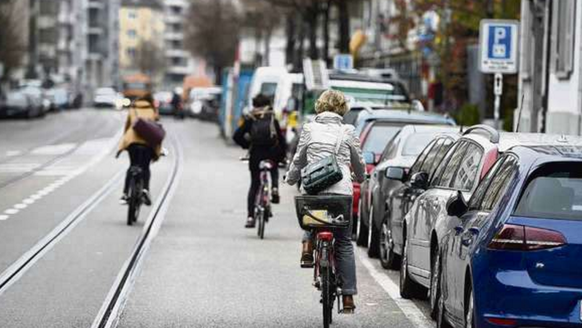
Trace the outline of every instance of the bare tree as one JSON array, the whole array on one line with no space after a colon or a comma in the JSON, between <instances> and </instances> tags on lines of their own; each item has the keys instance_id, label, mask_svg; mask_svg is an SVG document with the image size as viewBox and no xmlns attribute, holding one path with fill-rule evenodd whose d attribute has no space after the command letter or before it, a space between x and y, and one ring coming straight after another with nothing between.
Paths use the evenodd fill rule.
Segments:
<instances>
[{"instance_id":1,"label":"bare tree","mask_svg":"<svg viewBox=\"0 0 582 328\"><path fill-rule=\"evenodd\" d=\"M137 59L135 64L137 69L155 79L162 76L165 72L166 67L166 63L164 53L160 46L155 43L151 41L141 41L137 49Z\"/></svg>"},{"instance_id":2,"label":"bare tree","mask_svg":"<svg viewBox=\"0 0 582 328\"><path fill-rule=\"evenodd\" d=\"M218 80L220 79L222 69L232 64L234 61L238 43L240 30L239 31L241 19L236 7L231 0L191 0L191 4L185 24L186 38L186 47L193 55L203 57L213 68Z\"/></svg>"},{"instance_id":3,"label":"bare tree","mask_svg":"<svg viewBox=\"0 0 582 328\"><path fill-rule=\"evenodd\" d=\"M26 31L23 27L27 23L23 23L23 5L16 0L1 0L0 5L0 62L4 67L4 76L0 77L4 80L10 76L11 71L19 67L27 50L26 45Z\"/></svg>"}]
</instances>

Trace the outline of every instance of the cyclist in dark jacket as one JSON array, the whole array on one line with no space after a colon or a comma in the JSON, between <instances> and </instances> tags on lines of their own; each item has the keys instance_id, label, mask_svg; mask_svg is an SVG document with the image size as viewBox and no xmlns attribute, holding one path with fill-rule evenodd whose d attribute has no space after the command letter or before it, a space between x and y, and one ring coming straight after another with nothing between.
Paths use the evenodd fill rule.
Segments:
<instances>
[{"instance_id":1,"label":"cyclist in dark jacket","mask_svg":"<svg viewBox=\"0 0 582 328\"><path fill-rule=\"evenodd\" d=\"M247 201L247 208L248 214L245 228L253 228L255 225L255 220L253 214L255 197L260 185L260 172L259 165L262 160L272 160L275 164L284 161L286 152L286 142L281 132L280 126L271 107L271 101L269 97L260 94L253 99L253 109L244 119L243 123L235 132L232 139L240 146L245 149L249 149L249 168L251 175L251 184L249 190ZM272 203L276 204L279 203L278 177L278 168L276 164L271 171L272 183Z\"/></svg>"}]
</instances>

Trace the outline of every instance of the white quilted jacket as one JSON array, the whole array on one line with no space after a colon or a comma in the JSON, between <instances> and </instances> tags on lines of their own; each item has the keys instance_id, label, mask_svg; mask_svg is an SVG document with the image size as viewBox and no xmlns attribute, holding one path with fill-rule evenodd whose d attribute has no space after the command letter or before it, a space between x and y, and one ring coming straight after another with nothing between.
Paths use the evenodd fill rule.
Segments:
<instances>
[{"instance_id":1,"label":"white quilted jacket","mask_svg":"<svg viewBox=\"0 0 582 328\"><path fill-rule=\"evenodd\" d=\"M322 193L330 193L346 195L352 195L353 191L351 169L354 172L356 181L361 182L365 181L365 165L361 150L359 138L355 134L353 126L342 123L342 117L337 114L329 112L325 112L316 116L314 122L308 123L303 126L296 154L293 159L286 177L286 182L291 185L297 183L300 179L302 169L309 164L317 162L322 159L329 156L335 152L336 143L341 132L343 131L343 135L337 159L343 174L343 180L323 191Z\"/></svg>"}]
</instances>

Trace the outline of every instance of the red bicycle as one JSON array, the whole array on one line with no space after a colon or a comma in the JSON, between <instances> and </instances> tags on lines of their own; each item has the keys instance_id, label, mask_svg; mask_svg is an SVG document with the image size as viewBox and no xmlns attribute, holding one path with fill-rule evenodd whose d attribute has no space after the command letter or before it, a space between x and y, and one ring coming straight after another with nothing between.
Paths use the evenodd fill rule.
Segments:
<instances>
[{"instance_id":1,"label":"red bicycle","mask_svg":"<svg viewBox=\"0 0 582 328\"><path fill-rule=\"evenodd\" d=\"M342 311L341 297L342 293L340 281L336 271L334 245L335 241L333 232L339 229L348 229L351 221L350 211L352 199L350 196L330 195L321 195L319 196L297 196L295 199L296 209L300 226L305 230L311 231L315 234L314 263L314 280L313 284L321 293L321 300L323 315L323 324L324 328L328 328L333 320L333 309L336 298L338 305L338 314Z\"/></svg>"}]
</instances>

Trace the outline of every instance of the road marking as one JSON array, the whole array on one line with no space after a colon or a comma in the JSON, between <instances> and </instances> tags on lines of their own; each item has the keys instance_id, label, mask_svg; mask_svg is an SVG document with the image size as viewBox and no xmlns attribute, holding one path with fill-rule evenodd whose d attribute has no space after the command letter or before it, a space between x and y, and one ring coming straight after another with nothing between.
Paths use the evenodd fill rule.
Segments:
<instances>
[{"instance_id":1,"label":"road marking","mask_svg":"<svg viewBox=\"0 0 582 328\"><path fill-rule=\"evenodd\" d=\"M8 209L3 212L8 215L13 215L18 213L19 211L18 209L10 208L12 209Z\"/></svg>"},{"instance_id":2,"label":"road marking","mask_svg":"<svg viewBox=\"0 0 582 328\"><path fill-rule=\"evenodd\" d=\"M20 203L15 205L11 208L4 211L4 215L0 216L0 221L4 221L9 219L11 215L15 215L21 210L25 208L46 196L95 165L108 155L121 136L121 130L114 137L88 141L80 146L73 154L89 155L93 155L88 162L81 165L72 165L67 162L67 158L62 159L37 172L36 175L59 175L63 176L41 190L30 196ZM77 144L63 144L41 147L32 151L33 154L40 154L44 155L49 154L64 154L74 149ZM0 172L7 172L3 170L24 170L28 172L37 168L41 164L31 163L15 163L0 165ZM94 157L95 152L99 153Z\"/></svg>"},{"instance_id":3,"label":"road marking","mask_svg":"<svg viewBox=\"0 0 582 328\"><path fill-rule=\"evenodd\" d=\"M6 156L9 157L17 156L21 154L23 152L21 151L16 150L12 150L10 151L6 151Z\"/></svg>"},{"instance_id":4,"label":"road marking","mask_svg":"<svg viewBox=\"0 0 582 328\"><path fill-rule=\"evenodd\" d=\"M407 318L409 319L416 328L435 328L435 323L424 315L424 314L413 301L404 299L400 297L399 286L388 276L384 273L377 270L364 253L359 248L355 248L359 259L366 268L375 281L379 284L394 301Z\"/></svg>"},{"instance_id":5,"label":"road marking","mask_svg":"<svg viewBox=\"0 0 582 328\"><path fill-rule=\"evenodd\" d=\"M19 204L14 205L14 208L20 210L25 209L28 205L23 203L19 203Z\"/></svg>"}]
</instances>

